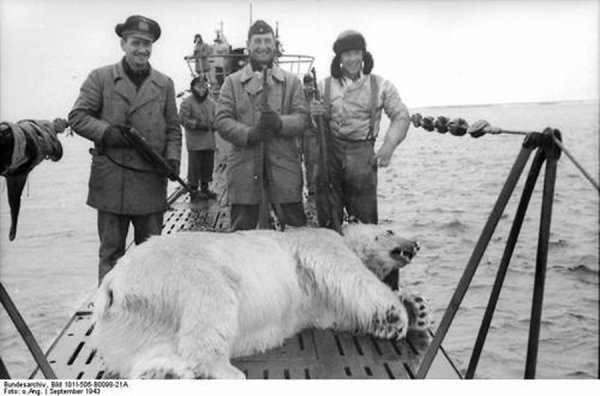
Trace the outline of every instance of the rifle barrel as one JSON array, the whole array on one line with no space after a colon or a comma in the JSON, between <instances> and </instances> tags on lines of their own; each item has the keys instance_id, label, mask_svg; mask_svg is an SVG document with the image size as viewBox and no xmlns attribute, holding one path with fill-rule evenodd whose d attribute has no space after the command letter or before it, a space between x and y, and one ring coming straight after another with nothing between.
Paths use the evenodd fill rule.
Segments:
<instances>
[{"instance_id":1,"label":"rifle barrel","mask_svg":"<svg viewBox=\"0 0 600 396\"><path fill-rule=\"evenodd\" d=\"M320 149L319 148L320 176L320 184L326 184L326 190L328 206L327 210L330 223L334 230L341 234L341 227L340 220L337 215L336 208L333 196L333 185L328 160L328 139L330 139L330 132L322 115L316 115L314 117L318 132L319 143ZM313 77L313 90L315 99L319 102L320 98L315 68L314 67L310 70Z\"/></svg>"}]
</instances>

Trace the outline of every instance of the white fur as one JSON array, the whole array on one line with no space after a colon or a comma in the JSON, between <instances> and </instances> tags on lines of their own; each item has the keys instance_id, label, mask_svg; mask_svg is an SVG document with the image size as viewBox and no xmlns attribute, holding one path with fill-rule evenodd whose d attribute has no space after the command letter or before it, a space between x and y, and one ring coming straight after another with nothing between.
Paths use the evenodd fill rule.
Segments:
<instances>
[{"instance_id":1,"label":"white fur","mask_svg":"<svg viewBox=\"0 0 600 396\"><path fill-rule=\"evenodd\" d=\"M411 259L394 257L390 253L395 247L416 252L415 242L405 240L378 226L354 224L345 226L342 237L331 230L311 228L292 229L283 233L272 231L249 231L230 233L192 232L154 237L130 250L104 279L95 298L96 327L94 333L96 345L104 360L107 370L127 378L169 377L184 378L244 378L243 373L230 364L230 359L259 352L282 344L285 339L308 327L329 328L366 332L385 337L405 337L408 325L407 311L395 293L380 280L393 269L405 265Z\"/></svg>"}]
</instances>

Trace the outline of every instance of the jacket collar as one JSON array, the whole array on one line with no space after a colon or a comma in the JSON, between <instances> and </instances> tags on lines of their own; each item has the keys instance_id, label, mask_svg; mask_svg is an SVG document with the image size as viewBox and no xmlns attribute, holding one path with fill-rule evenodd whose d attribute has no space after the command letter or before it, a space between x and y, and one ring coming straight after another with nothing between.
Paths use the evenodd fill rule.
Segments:
<instances>
[{"instance_id":1,"label":"jacket collar","mask_svg":"<svg viewBox=\"0 0 600 396\"><path fill-rule=\"evenodd\" d=\"M120 60L119 62L114 65L113 70L113 81L115 84L118 80L125 79L129 81L122 64ZM164 87L166 84L166 79L159 73L155 69L151 68L149 76L147 78L148 80L161 87Z\"/></svg>"},{"instance_id":2,"label":"jacket collar","mask_svg":"<svg viewBox=\"0 0 600 396\"><path fill-rule=\"evenodd\" d=\"M261 74L253 71L250 64L247 64L241 71L241 82L246 92L252 95L255 95L262 91L262 87L263 83ZM277 65L273 65L270 74L273 80L283 82L285 78L283 72Z\"/></svg>"},{"instance_id":3,"label":"jacket collar","mask_svg":"<svg viewBox=\"0 0 600 396\"><path fill-rule=\"evenodd\" d=\"M150 74L141 86L139 90L136 90L134 83L129 80L121 63L121 60L113 66L113 78L114 90L120 95L125 98L130 105L131 106L128 111L129 114L149 101L153 100L167 84L167 81L164 75L151 68Z\"/></svg>"},{"instance_id":4,"label":"jacket collar","mask_svg":"<svg viewBox=\"0 0 600 396\"><path fill-rule=\"evenodd\" d=\"M252 69L251 64L247 63L242 70L242 74L241 79L242 83L245 83L252 78L258 75ZM284 79L283 71L280 67L274 64L270 72L270 74L272 77L282 83Z\"/></svg>"},{"instance_id":5,"label":"jacket collar","mask_svg":"<svg viewBox=\"0 0 600 396\"><path fill-rule=\"evenodd\" d=\"M346 76L343 76L342 79L343 85L344 85L349 88L355 88L360 87L364 84L367 79L367 76L360 71L359 73L359 77L358 79L354 81L350 78Z\"/></svg>"}]
</instances>

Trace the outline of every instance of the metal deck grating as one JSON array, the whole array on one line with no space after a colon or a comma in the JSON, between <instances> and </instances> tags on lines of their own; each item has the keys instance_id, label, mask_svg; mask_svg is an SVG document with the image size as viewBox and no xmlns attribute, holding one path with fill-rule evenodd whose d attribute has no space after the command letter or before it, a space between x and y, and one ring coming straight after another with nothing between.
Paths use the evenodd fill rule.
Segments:
<instances>
[{"instance_id":1,"label":"metal deck grating","mask_svg":"<svg viewBox=\"0 0 600 396\"><path fill-rule=\"evenodd\" d=\"M345 332L335 332L328 330L308 329L286 340L283 345L260 354L234 360L233 364L245 373L248 379L410 379L414 377L422 354L415 353L412 345L404 340L396 343L366 335L355 335ZM78 311L46 355L58 378L65 379L100 379L104 377L103 361L90 346L90 338L94 330L91 311ZM427 378L459 379L459 375L444 353L437 356ZM38 370L32 374L32 379L43 379L42 373Z\"/></svg>"},{"instance_id":2,"label":"metal deck grating","mask_svg":"<svg viewBox=\"0 0 600 396\"><path fill-rule=\"evenodd\" d=\"M422 355L416 346L405 340L396 343L366 335L356 335L326 330L309 329L286 340L283 345L260 354L234 360L233 364L243 371L249 379L412 379L416 372ZM102 360L89 345L90 337L93 332L92 314L88 302L74 315L47 353L48 360L60 379L101 379L105 376ZM162 233L205 230L224 231L229 228L229 212L227 207L221 207L213 201L190 202L189 195L176 192L177 200L171 203L171 210L166 213ZM459 379L460 375L447 356L444 350L440 349L426 378ZM30 378L42 379L42 373L37 369ZM310 219L315 217L308 213Z\"/></svg>"}]
</instances>

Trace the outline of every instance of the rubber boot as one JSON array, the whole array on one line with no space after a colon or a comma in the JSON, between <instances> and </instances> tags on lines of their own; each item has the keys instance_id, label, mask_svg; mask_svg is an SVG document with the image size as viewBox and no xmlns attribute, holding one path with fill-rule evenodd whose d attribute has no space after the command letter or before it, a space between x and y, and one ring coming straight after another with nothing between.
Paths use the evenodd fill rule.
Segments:
<instances>
[{"instance_id":1,"label":"rubber boot","mask_svg":"<svg viewBox=\"0 0 600 396\"><path fill-rule=\"evenodd\" d=\"M205 194L209 199L216 199L217 195L215 192L211 191L208 187L208 182L202 182L201 185L201 192Z\"/></svg>"},{"instance_id":2,"label":"rubber boot","mask_svg":"<svg viewBox=\"0 0 600 396\"><path fill-rule=\"evenodd\" d=\"M193 201L204 200L208 200L209 198L204 192L200 191L199 192L197 187L192 187L191 190L192 190L190 193L190 200Z\"/></svg>"}]
</instances>

